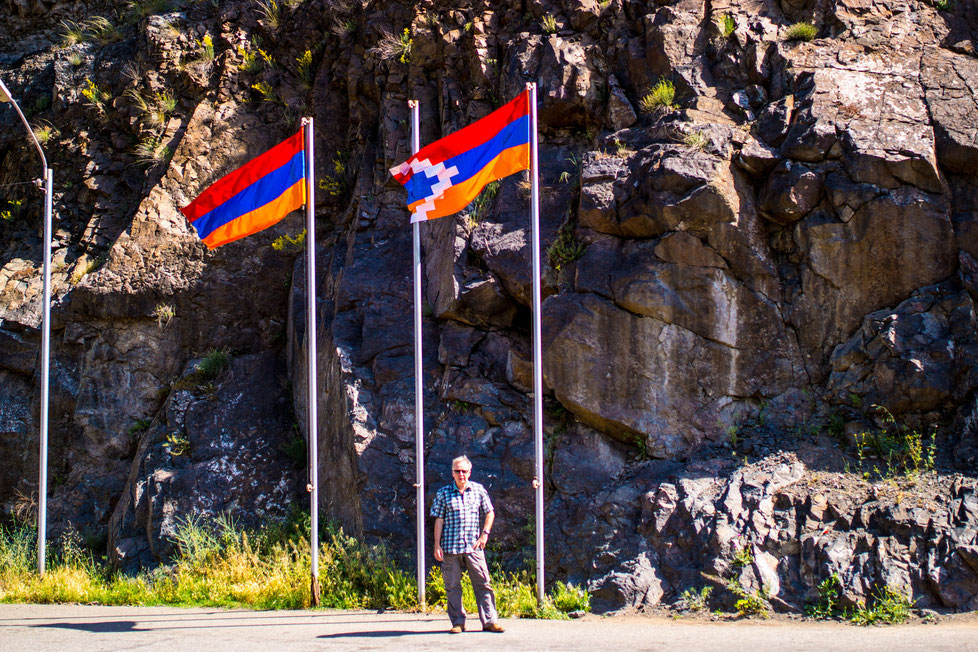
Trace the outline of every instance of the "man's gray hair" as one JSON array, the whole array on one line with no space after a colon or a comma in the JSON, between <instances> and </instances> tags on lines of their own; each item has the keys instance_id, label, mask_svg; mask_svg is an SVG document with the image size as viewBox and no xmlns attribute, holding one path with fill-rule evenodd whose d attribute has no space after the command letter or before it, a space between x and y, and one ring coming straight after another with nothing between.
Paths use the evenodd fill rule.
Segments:
<instances>
[{"instance_id":1,"label":"man's gray hair","mask_svg":"<svg viewBox=\"0 0 978 652\"><path fill-rule=\"evenodd\" d=\"M460 455L452 460L452 467L454 468L456 464L461 462L466 464L470 470L472 467L472 463L466 455Z\"/></svg>"}]
</instances>

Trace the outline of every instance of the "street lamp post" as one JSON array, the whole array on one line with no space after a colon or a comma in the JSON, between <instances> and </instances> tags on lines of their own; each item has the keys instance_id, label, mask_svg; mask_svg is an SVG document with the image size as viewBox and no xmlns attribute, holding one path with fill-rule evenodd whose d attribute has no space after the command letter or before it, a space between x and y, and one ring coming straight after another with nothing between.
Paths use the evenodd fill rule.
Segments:
<instances>
[{"instance_id":1,"label":"street lamp post","mask_svg":"<svg viewBox=\"0 0 978 652\"><path fill-rule=\"evenodd\" d=\"M0 102L9 102L16 111L28 132L41 158L43 178L36 182L39 187L43 184L44 200L43 292L42 321L41 381L39 447L38 550L38 571L40 576L44 575L45 567L47 492L48 423L49 403L50 347L51 263L53 172L48 166L45 155L26 118L4 83L0 79Z\"/></svg>"}]
</instances>

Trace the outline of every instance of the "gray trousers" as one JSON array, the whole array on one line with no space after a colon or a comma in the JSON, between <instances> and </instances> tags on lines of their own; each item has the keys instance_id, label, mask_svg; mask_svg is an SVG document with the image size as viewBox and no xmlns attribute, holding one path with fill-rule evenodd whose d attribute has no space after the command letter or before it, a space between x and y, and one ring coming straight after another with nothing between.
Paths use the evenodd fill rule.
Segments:
<instances>
[{"instance_id":1,"label":"gray trousers","mask_svg":"<svg viewBox=\"0 0 978 652\"><path fill-rule=\"evenodd\" d=\"M466 615L462 605L462 592L461 581L463 571L467 569L473 586L478 608L479 618L483 625L495 622L497 618L495 599L483 549L468 553L458 554L445 554L442 569L447 599L449 617L452 625L464 625Z\"/></svg>"}]
</instances>

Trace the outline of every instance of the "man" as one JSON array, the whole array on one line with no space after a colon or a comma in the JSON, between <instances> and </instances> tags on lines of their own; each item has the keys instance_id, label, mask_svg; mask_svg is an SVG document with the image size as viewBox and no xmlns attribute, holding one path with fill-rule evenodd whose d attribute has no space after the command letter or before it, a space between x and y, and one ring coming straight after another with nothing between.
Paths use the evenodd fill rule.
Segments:
<instances>
[{"instance_id":1,"label":"man","mask_svg":"<svg viewBox=\"0 0 978 652\"><path fill-rule=\"evenodd\" d=\"M497 616L494 593L486 563L484 550L494 521L494 510L487 492L481 484L470 481L472 465L469 459L463 455L452 460L452 471L454 482L439 490L432 505L431 516L435 518L434 531L434 552L436 560L441 561L448 605L448 614L452 624L450 632L456 634L465 631L465 612L462 606L461 573L467 569L474 589L483 631L500 633L505 630L496 623Z\"/></svg>"}]
</instances>

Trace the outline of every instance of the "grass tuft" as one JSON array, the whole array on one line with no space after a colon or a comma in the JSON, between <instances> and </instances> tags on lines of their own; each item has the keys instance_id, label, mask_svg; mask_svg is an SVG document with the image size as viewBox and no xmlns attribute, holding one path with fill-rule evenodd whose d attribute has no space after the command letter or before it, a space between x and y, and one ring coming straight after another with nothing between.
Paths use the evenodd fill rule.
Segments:
<instances>
[{"instance_id":1,"label":"grass tuft","mask_svg":"<svg viewBox=\"0 0 978 652\"><path fill-rule=\"evenodd\" d=\"M670 110L675 108L675 86L672 81L664 79L660 79L640 101L639 106L642 112L651 114L663 110Z\"/></svg>"},{"instance_id":2,"label":"grass tuft","mask_svg":"<svg viewBox=\"0 0 978 652\"><path fill-rule=\"evenodd\" d=\"M794 24L789 27L785 35L785 41L802 41L807 42L812 40L816 37L818 30L815 26L810 23L804 22L800 22Z\"/></svg>"}]
</instances>

